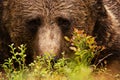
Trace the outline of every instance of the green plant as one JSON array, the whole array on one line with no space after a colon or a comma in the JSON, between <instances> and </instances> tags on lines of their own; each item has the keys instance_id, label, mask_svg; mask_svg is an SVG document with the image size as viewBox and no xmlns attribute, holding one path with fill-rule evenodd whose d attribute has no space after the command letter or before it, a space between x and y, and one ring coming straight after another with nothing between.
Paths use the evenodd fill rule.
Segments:
<instances>
[{"instance_id":1,"label":"green plant","mask_svg":"<svg viewBox=\"0 0 120 80\"><path fill-rule=\"evenodd\" d=\"M24 54L26 49L25 45L20 45L20 47L18 47L18 48L20 51L18 52L16 52L17 48L16 48L15 49L14 44L12 44L8 46L12 49L11 50L10 52L12 53L12 57L5 60L5 63L3 65L4 71L5 69L6 77L10 80L17 80L19 77L19 80L23 80L23 77L22 79L23 75L23 74L26 69L25 60L26 54ZM15 68L14 63L17 63L18 64L18 68Z\"/></svg>"},{"instance_id":2,"label":"green plant","mask_svg":"<svg viewBox=\"0 0 120 80\"><path fill-rule=\"evenodd\" d=\"M90 65L91 64L91 60L95 57L93 56L100 54L100 52L105 48L102 46L97 46L97 44L94 37L90 36L86 34L85 34L83 30L79 31L81 30L74 29L73 38L71 39L66 39L71 42L72 46L70 48L74 51L75 57L73 58L77 60L76 61L79 63L77 64Z\"/></svg>"}]
</instances>

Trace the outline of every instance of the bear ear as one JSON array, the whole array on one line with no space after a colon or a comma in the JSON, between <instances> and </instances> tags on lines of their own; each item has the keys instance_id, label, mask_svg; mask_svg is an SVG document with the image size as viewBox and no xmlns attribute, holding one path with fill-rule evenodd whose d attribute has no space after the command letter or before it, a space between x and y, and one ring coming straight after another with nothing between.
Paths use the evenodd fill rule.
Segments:
<instances>
[{"instance_id":1,"label":"bear ear","mask_svg":"<svg viewBox=\"0 0 120 80\"><path fill-rule=\"evenodd\" d=\"M100 41L97 43L103 44L106 42L104 41L109 42L105 40L107 39L105 38L109 38L119 31L120 29L120 0L98 0L96 5L97 17L96 23L94 27L93 34L93 36L95 36L97 40L98 41ZM108 35L109 34L111 35Z\"/></svg>"},{"instance_id":2,"label":"bear ear","mask_svg":"<svg viewBox=\"0 0 120 80\"><path fill-rule=\"evenodd\" d=\"M103 0L103 5L106 11L108 17L108 21L109 19L112 25L112 28L119 28L119 30L120 30L119 26L120 28L120 0Z\"/></svg>"}]
</instances>

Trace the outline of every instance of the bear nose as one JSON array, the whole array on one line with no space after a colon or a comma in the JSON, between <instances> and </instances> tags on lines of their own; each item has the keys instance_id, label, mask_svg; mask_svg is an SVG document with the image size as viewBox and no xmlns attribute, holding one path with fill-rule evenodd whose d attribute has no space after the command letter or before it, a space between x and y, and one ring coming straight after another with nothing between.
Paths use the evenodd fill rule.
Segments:
<instances>
[{"instance_id":1,"label":"bear nose","mask_svg":"<svg viewBox=\"0 0 120 80\"><path fill-rule=\"evenodd\" d=\"M60 57L56 56L53 58L54 62L57 62L59 58Z\"/></svg>"},{"instance_id":2,"label":"bear nose","mask_svg":"<svg viewBox=\"0 0 120 80\"><path fill-rule=\"evenodd\" d=\"M59 59L58 57L53 57L55 58L51 59L50 64L51 62L52 68L54 68L55 62L56 64Z\"/></svg>"}]
</instances>

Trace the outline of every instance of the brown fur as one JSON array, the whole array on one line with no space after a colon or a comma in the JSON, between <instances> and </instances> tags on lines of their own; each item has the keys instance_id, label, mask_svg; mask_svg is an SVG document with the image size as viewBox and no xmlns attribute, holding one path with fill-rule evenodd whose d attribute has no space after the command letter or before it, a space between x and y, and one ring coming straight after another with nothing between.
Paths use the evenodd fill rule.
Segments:
<instances>
[{"instance_id":1,"label":"brown fur","mask_svg":"<svg viewBox=\"0 0 120 80\"><path fill-rule=\"evenodd\" d=\"M118 0L66 0L17 0L7 0L0 4L2 11L1 9L2 14L1 19L1 23L0 29L2 33L2 35L0 35L0 45L2 44L6 47L7 44L13 43L17 46L21 44L27 44L27 50L26 55L27 53L27 60L29 64L33 58L33 56L41 55L45 55L42 53L48 52L52 55L56 55L56 57L60 57L62 51L66 51L66 53L70 53L69 52L68 46L66 46L67 42L64 40L64 36L66 36L71 37L73 29L73 27L76 27L80 29L84 29L86 33L95 36L97 41L99 45L104 45L108 48L102 53L111 53L115 56L111 58L110 57L107 59L113 60L117 58L117 60L119 60L120 54L120 31L119 33L120 27L120 13L120 1ZM0 47L1 48L0 52L1 50L0 56L3 56L9 52L4 53L5 49L4 47ZM107 54L102 55L106 57ZM117 54L118 57L116 57Z\"/></svg>"}]
</instances>

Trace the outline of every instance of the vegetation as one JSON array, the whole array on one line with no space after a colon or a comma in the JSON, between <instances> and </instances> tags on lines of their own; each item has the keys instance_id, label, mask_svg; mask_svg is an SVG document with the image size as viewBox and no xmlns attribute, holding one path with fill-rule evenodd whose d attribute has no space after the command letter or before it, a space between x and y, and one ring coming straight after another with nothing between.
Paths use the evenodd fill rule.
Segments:
<instances>
[{"instance_id":1,"label":"vegetation","mask_svg":"<svg viewBox=\"0 0 120 80\"><path fill-rule=\"evenodd\" d=\"M57 61L57 62L53 60L53 56L50 56L49 53L46 53L46 56L42 57L38 56L36 60L28 66L25 65L25 60L26 54L24 54L26 49L25 45L20 45L18 48L21 51L17 52L16 51L17 48L15 48L13 43L11 46L10 44L11 52L13 55L12 57L7 59L3 66L5 73L1 73L0 76L1 79L0 80L94 80L93 76L93 68L90 68L94 65L90 65L92 60L94 56L100 53L100 51L104 49L104 47L98 46L97 45L94 38L91 36L87 36L89 35L84 34L84 31L78 31L77 29L73 29L76 31L74 31L72 39L70 39L67 37L64 38L71 43L70 49L74 51L74 57L72 58L65 58L64 56L64 52L62 53L63 57ZM15 68L14 63L16 63L19 65L18 68ZM4 78L3 76L4 74Z\"/></svg>"}]
</instances>

